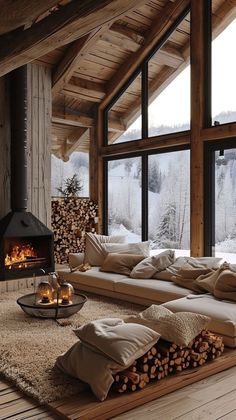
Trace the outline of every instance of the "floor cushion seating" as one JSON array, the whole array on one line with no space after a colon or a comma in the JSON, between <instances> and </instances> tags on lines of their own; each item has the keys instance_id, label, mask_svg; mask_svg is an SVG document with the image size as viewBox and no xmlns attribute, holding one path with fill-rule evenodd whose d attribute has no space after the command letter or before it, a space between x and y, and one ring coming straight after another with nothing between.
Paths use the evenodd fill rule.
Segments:
<instances>
[{"instance_id":1,"label":"floor cushion seating","mask_svg":"<svg viewBox=\"0 0 236 420\"><path fill-rule=\"evenodd\" d=\"M230 347L236 347L236 303L217 299L210 295L203 295L195 294L190 290L175 284L170 281L154 279L133 279L126 275L100 271L100 267L93 266L88 271L82 272L78 271L70 272L69 268L65 268L58 271L59 276L63 279L69 281L77 289L87 292L91 292L148 306L152 304L162 304L175 313L182 311L199 313L211 317L210 329L214 332L224 337L225 344Z\"/></svg>"},{"instance_id":2,"label":"floor cushion seating","mask_svg":"<svg viewBox=\"0 0 236 420\"><path fill-rule=\"evenodd\" d=\"M236 347L236 305L234 301L229 301L219 300L210 295L190 295L173 301L167 302L162 305L173 312L189 312L200 313L204 315L209 316L211 320L208 327L210 330L223 337L225 345L232 347Z\"/></svg>"}]
</instances>

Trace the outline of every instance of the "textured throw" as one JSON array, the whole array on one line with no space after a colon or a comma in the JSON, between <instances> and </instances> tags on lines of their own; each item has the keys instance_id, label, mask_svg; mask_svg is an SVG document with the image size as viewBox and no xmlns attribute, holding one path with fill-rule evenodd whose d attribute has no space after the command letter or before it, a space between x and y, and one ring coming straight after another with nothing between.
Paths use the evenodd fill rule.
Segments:
<instances>
[{"instance_id":1,"label":"textured throw","mask_svg":"<svg viewBox=\"0 0 236 420\"><path fill-rule=\"evenodd\" d=\"M56 359L59 355L68 350L78 339L73 332L72 329L80 326L89 321L100 318L111 317L122 317L129 315L136 314L145 308L137 305L95 295L87 294L88 299L81 311L71 317L64 320L44 320L31 317L25 314L17 304L16 300L19 296L33 292L29 289L15 292L10 292L0 295L0 317L1 321L0 334L0 375L8 379L24 392L43 403L53 401L76 394L86 389L86 385L79 381L63 374L53 367Z\"/></svg>"}]
</instances>

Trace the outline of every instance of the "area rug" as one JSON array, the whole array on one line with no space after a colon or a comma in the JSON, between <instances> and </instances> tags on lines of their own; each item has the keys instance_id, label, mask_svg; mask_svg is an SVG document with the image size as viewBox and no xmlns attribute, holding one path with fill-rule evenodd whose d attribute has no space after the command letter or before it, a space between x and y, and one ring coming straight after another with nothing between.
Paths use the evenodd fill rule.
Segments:
<instances>
[{"instance_id":1,"label":"area rug","mask_svg":"<svg viewBox=\"0 0 236 420\"><path fill-rule=\"evenodd\" d=\"M16 299L20 296L32 292L28 289L15 292L9 292L0 295L0 375L8 379L21 390L28 395L32 396L42 403L46 403L54 401L70 396L74 395L86 389L86 385L78 380L63 374L53 367L57 356L58 356L69 349L78 339L73 332L73 328L80 326L91 320L108 317L123 317L126 315L136 314L145 308L142 306L96 295L87 294L88 299L81 311L69 318L57 321L53 320L33 318L25 314L17 304Z\"/></svg>"}]
</instances>

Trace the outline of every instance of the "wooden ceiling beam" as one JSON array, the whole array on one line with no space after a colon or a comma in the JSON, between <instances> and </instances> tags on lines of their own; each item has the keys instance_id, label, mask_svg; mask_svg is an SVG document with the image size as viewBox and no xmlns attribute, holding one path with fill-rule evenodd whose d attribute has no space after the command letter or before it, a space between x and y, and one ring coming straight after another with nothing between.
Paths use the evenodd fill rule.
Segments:
<instances>
[{"instance_id":1,"label":"wooden ceiling beam","mask_svg":"<svg viewBox=\"0 0 236 420\"><path fill-rule=\"evenodd\" d=\"M57 0L20 0L14 0L8 1L4 0L0 0L0 8L1 12L0 17L0 34L12 31L20 27L31 26L34 21L40 16L49 10L54 6L55 6L60 2Z\"/></svg>"},{"instance_id":2,"label":"wooden ceiling beam","mask_svg":"<svg viewBox=\"0 0 236 420\"><path fill-rule=\"evenodd\" d=\"M120 18L129 11L137 8L144 3L144 0L105 0L99 0L95 2L94 0L72 0L72 1L26 30L18 30L17 35L12 33L0 36L0 76L1 76L20 66L30 62L50 52L54 49L72 42L93 31L105 24L111 23Z\"/></svg>"},{"instance_id":3,"label":"wooden ceiling beam","mask_svg":"<svg viewBox=\"0 0 236 420\"><path fill-rule=\"evenodd\" d=\"M103 32L108 30L109 25L104 25L103 27L99 28L92 33L86 35L79 39L73 42L68 48L65 54L60 62L56 67L53 72L52 77L52 95L54 96L62 90L69 82L75 70L78 68L81 61L99 39L100 39Z\"/></svg>"},{"instance_id":4,"label":"wooden ceiling beam","mask_svg":"<svg viewBox=\"0 0 236 420\"><path fill-rule=\"evenodd\" d=\"M76 77L72 77L70 83L67 84L64 88L62 92L62 93L66 95L71 96L77 99L81 99L93 102L101 102L102 99L105 95L105 88L104 84L94 82Z\"/></svg>"},{"instance_id":5,"label":"wooden ceiling beam","mask_svg":"<svg viewBox=\"0 0 236 420\"><path fill-rule=\"evenodd\" d=\"M78 115L68 110L58 109L53 108L52 117L52 123L59 124L67 125L77 127L92 127L96 124L94 118L86 114Z\"/></svg>"},{"instance_id":6,"label":"wooden ceiling beam","mask_svg":"<svg viewBox=\"0 0 236 420\"><path fill-rule=\"evenodd\" d=\"M154 22L146 37L143 45L137 51L133 53L130 57L121 67L121 68L109 82L107 88L107 94L101 104L101 109L103 109L120 89L138 67L139 67L143 60L156 44L162 38L165 33L178 18L183 12L189 4L189 0L177 0L173 3L169 2L162 12L159 13ZM157 26L157 20L159 24Z\"/></svg>"},{"instance_id":7,"label":"wooden ceiling beam","mask_svg":"<svg viewBox=\"0 0 236 420\"><path fill-rule=\"evenodd\" d=\"M115 22L112 26L111 25L110 31L116 34L119 34L130 41L137 47L137 45L143 45L145 41L145 35L143 35L132 29L124 25L119 24ZM163 55L166 54L172 58L178 60L178 62L183 60L184 59L179 49L175 47L168 42L161 47L161 52Z\"/></svg>"},{"instance_id":8,"label":"wooden ceiling beam","mask_svg":"<svg viewBox=\"0 0 236 420\"><path fill-rule=\"evenodd\" d=\"M65 146L63 149L62 159L65 161L68 161L71 154L78 149L80 145L81 145L85 142L83 141L88 141L89 137L89 129L87 128L82 128L80 127L76 129L68 136L67 140L66 138Z\"/></svg>"},{"instance_id":9,"label":"wooden ceiling beam","mask_svg":"<svg viewBox=\"0 0 236 420\"><path fill-rule=\"evenodd\" d=\"M225 0L217 9L213 14L212 17L212 23L213 39L217 37L232 21L236 16L236 0Z\"/></svg>"},{"instance_id":10,"label":"wooden ceiling beam","mask_svg":"<svg viewBox=\"0 0 236 420\"><path fill-rule=\"evenodd\" d=\"M85 114L78 115L71 112L72 111L66 110L64 111L63 109L53 108L52 117L52 123L54 124L67 125L77 127L85 127L89 128L95 126L95 119ZM123 122L120 118L112 118L110 121L109 130L115 132L120 132L120 133L124 132L126 128Z\"/></svg>"}]
</instances>

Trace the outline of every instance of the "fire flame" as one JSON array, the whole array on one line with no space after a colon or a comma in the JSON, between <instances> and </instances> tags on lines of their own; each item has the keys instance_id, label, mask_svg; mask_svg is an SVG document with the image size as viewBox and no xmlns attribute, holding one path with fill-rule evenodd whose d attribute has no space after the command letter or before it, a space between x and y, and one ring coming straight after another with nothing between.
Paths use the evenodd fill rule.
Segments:
<instances>
[{"instance_id":1,"label":"fire flame","mask_svg":"<svg viewBox=\"0 0 236 420\"><path fill-rule=\"evenodd\" d=\"M5 260L5 266L10 266L15 263L19 263L24 262L30 257L37 257L37 255L34 249L31 244L26 244L28 245L17 246L19 245L13 246L13 247L10 253L6 255Z\"/></svg>"}]
</instances>

